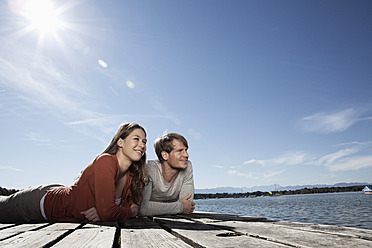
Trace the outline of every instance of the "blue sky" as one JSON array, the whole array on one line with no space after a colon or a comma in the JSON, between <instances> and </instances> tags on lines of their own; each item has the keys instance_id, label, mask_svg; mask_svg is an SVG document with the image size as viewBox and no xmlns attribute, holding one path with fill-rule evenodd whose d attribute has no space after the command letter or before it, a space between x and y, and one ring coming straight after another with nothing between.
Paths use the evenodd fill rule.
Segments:
<instances>
[{"instance_id":1,"label":"blue sky","mask_svg":"<svg viewBox=\"0 0 372 248\"><path fill-rule=\"evenodd\" d=\"M372 1L295 0L269 1L234 0L170 1L83 1L79 0L53 1L55 12L49 11L49 19L38 20L31 15L32 11L19 0L9 0L0 2L0 101L1 141L0 186L19 189L45 183L56 183L71 185L75 176L106 147L121 122L130 121L137 122L146 128L149 142L147 157L154 160L153 141L166 130L182 133L188 140L190 159L193 163L196 188L209 188L226 186L245 187L279 184L283 186L309 184L331 184L341 182L372 182ZM42 12L36 12L36 16L43 17Z\"/></svg>"}]
</instances>

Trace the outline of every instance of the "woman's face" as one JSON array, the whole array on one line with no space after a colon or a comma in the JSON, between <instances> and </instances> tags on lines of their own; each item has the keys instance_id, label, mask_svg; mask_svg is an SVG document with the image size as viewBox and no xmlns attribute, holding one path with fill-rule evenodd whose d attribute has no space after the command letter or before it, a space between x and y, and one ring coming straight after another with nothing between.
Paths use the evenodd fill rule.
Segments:
<instances>
[{"instance_id":1,"label":"woman's face","mask_svg":"<svg viewBox=\"0 0 372 248\"><path fill-rule=\"evenodd\" d=\"M123 156L128 159L132 162L139 161L146 151L146 142L147 144L146 136L145 132L142 129L138 128L132 131L124 140L120 138L118 142L119 147L123 147L120 150Z\"/></svg>"}]
</instances>

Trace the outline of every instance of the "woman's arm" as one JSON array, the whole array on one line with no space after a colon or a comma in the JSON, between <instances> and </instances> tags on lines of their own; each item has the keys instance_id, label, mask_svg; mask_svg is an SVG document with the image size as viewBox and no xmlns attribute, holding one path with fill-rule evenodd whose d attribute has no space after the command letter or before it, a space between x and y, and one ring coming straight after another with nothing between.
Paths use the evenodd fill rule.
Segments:
<instances>
[{"instance_id":1,"label":"woman's arm","mask_svg":"<svg viewBox=\"0 0 372 248\"><path fill-rule=\"evenodd\" d=\"M93 207L89 209L80 213L85 216L86 220L87 219L91 222L99 222L100 220L100 219L97 212L95 207ZM132 211L131 217L134 217L138 215L139 210L139 206L135 204L132 204L131 207L131 213Z\"/></svg>"},{"instance_id":2,"label":"woman's arm","mask_svg":"<svg viewBox=\"0 0 372 248\"><path fill-rule=\"evenodd\" d=\"M97 213L101 221L121 221L130 217L132 213L129 203L118 206L115 203L115 184L119 169L117 161L114 156L107 155L99 158L94 166L94 178L96 207Z\"/></svg>"}]
</instances>

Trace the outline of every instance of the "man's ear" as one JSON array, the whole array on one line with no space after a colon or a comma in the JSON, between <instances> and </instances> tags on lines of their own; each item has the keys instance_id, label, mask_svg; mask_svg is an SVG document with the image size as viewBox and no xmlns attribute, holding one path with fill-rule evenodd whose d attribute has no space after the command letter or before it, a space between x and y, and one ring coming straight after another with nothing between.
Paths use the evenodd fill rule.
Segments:
<instances>
[{"instance_id":1,"label":"man's ear","mask_svg":"<svg viewBox=\"0 0 372 248\"><path fill-rule=\"evenodd\" d=\"M167 161L168 159L169 154L167 152L163 151L161 153L163 160Z\"/></svg>"}]
</instances>

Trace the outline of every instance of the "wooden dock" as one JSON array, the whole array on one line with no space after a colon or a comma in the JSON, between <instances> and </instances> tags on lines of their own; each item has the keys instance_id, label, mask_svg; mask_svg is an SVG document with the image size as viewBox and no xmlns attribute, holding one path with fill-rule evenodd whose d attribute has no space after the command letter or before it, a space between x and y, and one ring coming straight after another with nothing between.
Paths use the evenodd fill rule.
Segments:
<instances>
[{"instance_id":1,"label":"wooden dock","mask_svg":"<svg viewBox=\"0 0 372 248\"><path fill-rule=\"evenodd\" d=\"M0 247L66 247L70 248L79 247L173 247L306 247L372 247L372 230L325 225L299 223L275 221L270 221L263 218L259 218L201 212L197 212L190 215L178 215L129 219L122 224L114 223L81 224L77 223L40 223L15 225L17 224L0 224Z\"/></svg>"}]
</instances>

